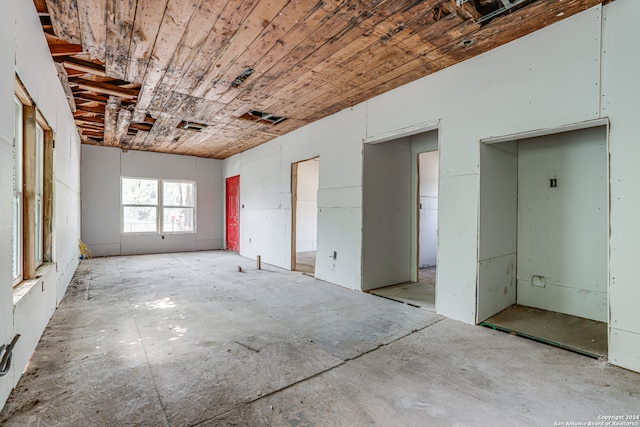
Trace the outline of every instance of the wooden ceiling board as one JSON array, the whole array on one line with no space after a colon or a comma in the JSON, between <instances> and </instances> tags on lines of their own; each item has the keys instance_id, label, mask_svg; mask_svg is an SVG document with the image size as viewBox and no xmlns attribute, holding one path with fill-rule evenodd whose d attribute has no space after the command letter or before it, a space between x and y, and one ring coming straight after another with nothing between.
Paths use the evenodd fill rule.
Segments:
<instances>
[{"instance_id":1,"label":"wooden ceiling board","mask_svg":"<svg viewBox=\"0 0 640 427\"><path fill-rule=\"evenodd\" d=\"M174 93L176 87L180 82L187 69L189 68L210 34L216 21L216 18L222 11L227 3L215 0L203 0L194 12L173 56L161 81L153 99L150 105L150 110L163 110L165 107L165 103L169 102ZM185 92L184 95L191 95Z\"/></svg>"},{"instance_id":2,"label":"wooden ceiling board","mask_svg":"<svg viewBox=\"0 0 640 427\"><path fill-rule=\"evenodd\" d=\"M145 115L167 70L173 55L176 50L188 23L197 5L196 0L169 0L167 4L152 52L151 57L144 76L142 86L136 107L136 114L137 118ZM154 35L148 35L149 38Z\"/></svg>"},{"instance_id":3,"label":"wooden ceiling board","mask_svg":"<svg viewBox=\"0 0 640 427\"><path fill-rule=\"evenodd\" d=\"M70 86L69 99L84 143L224 159L338 111L499 46L600 3L605 0L530 0L504 14L478 24L481 15L504 5L500 0L473 1L458 6L455 0L320 0L309 2L286 0L33 0L42 18L42 23L63 84ZM240 118L251 109L288 118L277 125ZM200 132L178 128L183 120L206 125ZM254 69L238 86L231 83L248 68Z\"/></svg>"},{"instance_id":4,"label":"wooden ceiling board","mask_svg":"<svg viewBox=\"0 0 640 427\"><path fill-rule=\"evenodd\" d=\"M81 38L81 44L89 53L92 59L96 59L104 63L106 52L106 15L104 11L106 11L106 0L76 0Z\"/></svg>"},{"instance_id":5,"label":"wooden ceiling board","mask_svg":"<svg viewBox=\"0 0 640 427\"><path fill-rule=\"evenodd\" d=\"M128 54L128 60L126 72L126 80L142 84L151 55L167 4L167 0L137 0L135 19L133 24L131 36L131 41Z\"/></svg>"},{"instance_id":6,"label":"wooden ceiling board","mask_svg":"<svg viewBox=\"0 0 640 427\"><path fill-rule=\"evenodd\" d=\"M224 91L229 90L231 83L235 77L231 77L226 81L222 78L225 74L236 62L243 51L247 49L262 32L271 25L272 20L277 16L289 0L262 0L257 4L240 25L239 29L235 33L231 43L227 43L221 55L216 59L215 64L193 90L194 96L201 97L205 97L211 100L216 100L217 87ZM245 64L239 64L236 68L239 74L246 66ZM207 94L212 91L212 95Z\"/></svg>"},{"instance_id":7,"label":"wooden ceiling board","mask_svg":"<svg viewBox=\"0 0 640 427\"><path fill-rule=\"evenodd\" d=\"M124 80L127 78L126 73L128 62L128 58L132 35L133 25L136 15L136 6L137 0L106 0L106 70L107 75Z\"/></svg>"},{"instance_id":8,"label":"wooden ceiling board","mask_svg":"<svg viewBox=\"0 0 640 427\"><path fill-rule=\"evenodd\" d=\"M216 66L220 70L216 80L218 84L210 89L207 97L222 103L228 103L244 91L251 82L257 81L268 72L270 67L264 57L269 54L273 65L287 54L287 44L286 37L296 26L299 21L307 19L309 11L302 2L291 2L287 3L282 9L270 22L263 22L263 29L258 36L254 38L247 48L241 51L233 63L225 68L223 64L227 58L222 57ZM247 68L253 68L253 72L243 84L229 90L231 83Z\"/></svg>"},{"instance_id":9,"label":"wooden ceiling board","mask_svg":"<svg viewBox=\"0 0 640 427\"><path fill-rule=\"evenodd\" d=\"M51 22L53 26L54 33L59 37L70 43L76 44L80 44L82 40L80 28L79 17L77 8L77 4L75 0L68 1L62 0L46 0L46 5L51 17Z\"/></svg>"}]
</instances>

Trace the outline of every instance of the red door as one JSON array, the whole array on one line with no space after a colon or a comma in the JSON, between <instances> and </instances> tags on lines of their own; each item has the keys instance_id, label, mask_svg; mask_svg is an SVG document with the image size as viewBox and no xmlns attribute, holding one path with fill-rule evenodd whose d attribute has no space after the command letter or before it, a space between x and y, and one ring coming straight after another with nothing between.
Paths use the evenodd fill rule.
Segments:
<instances>
[{"instance_id":1,"label":"red door","mask_svg":"<svg viewBox=\"0 0 640 427\"><path fill-rule=\"evenodd\" d=\"M226 178L226 246L228 250L239 252L239 216L240 212L239 199L239 176L240 175Z\"/></svg>"}]
</instances>

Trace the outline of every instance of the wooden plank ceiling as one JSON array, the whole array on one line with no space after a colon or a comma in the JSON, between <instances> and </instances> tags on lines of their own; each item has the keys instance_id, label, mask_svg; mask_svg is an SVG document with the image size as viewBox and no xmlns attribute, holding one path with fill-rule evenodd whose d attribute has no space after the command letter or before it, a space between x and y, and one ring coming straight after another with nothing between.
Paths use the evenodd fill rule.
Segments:
<instances>
[{"instance_id":1,"label":"wooden plank ceiling","mask_svg":"<svg viewBox=\"0 0 640 427\"><path fill-rule=\"evenodd\" d=\"M251 148L328 115L489 50L603 2L597 0L313 0L34 0L49 46L65 88L83 143L222 159Z\"/></svg>"}]
</instances>

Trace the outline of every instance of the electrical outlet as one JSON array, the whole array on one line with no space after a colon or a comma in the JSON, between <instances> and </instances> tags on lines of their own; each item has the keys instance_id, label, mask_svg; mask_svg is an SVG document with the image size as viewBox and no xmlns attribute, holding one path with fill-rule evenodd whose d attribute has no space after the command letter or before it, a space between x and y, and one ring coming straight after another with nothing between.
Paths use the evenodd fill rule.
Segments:
<instances>
[{"instance_id":1,"label":"electrical outlet","mask_svg":"<svg viewBox=\"0 0 640 427\"><path fill-rule=\"evenodd\" d=\"M546 287L546 278L543 276L541 276L533 275L531 279L532 285L532 286L541 287Z\"/></svg>"}]
</instances>

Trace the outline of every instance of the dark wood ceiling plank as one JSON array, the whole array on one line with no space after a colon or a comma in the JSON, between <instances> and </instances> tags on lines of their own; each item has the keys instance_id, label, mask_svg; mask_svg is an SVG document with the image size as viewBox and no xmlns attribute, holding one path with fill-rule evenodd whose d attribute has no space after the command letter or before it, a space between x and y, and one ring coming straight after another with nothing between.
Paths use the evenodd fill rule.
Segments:
<instances>
[{"instance_id":1,"label":"dark wood ceiling plank","mask_svg":"<svg viewBox=\"0 0 640 427\"><path fill-rule=\"evenodd\" d=\"M34 4L36 8L36 11L40 14L47 14L49 13L47 8L46 1L44 0L34 0Z\"/></svg>"},{"instance_id":2,"label":"dark wood ceiling plank","mask_svg":"<svg viewBox=\"0 0 640 427\"><path fill-rule=\"evenodd\" d=\"M142 83L157 37L167 5L167 0L138 0L133 25L126 72L126 80L138 83Z\"/></svg>"},{"instance_id":3,"label":"dark wood ceiling plank","mask_svg":"<svg viewBox=\"0 0 640 427\"><path fill-rule=\"evenodd\" d=\"M81 128L81 131L84 136L102 139L102 132ZM83 140L83 143L92 143L94 144L98 141L87 142Z\"/></svg>"},{"instance_id":4,"label":"dark wood ceiling plank","mask_svg":"<svg viewBox=\"0 0 640 427\"><path fill-rule=\"evenodd\" d=\"M54 33L58 37L70 43L77 44L82 44L82 37L80 27L76 0L46 0L46 5L51 17Z\"/></svg>"},{"instance_id":5,"label":"dark wood ceiling plank","mask_svg":"<svg viewBox=\"0 0 640 427\"><path fill-rule=\"evenodd\" d=\"M106 0L106 58L105 63L107 75L123 80L127 79L126 73L128 62L128 58L131 41L131 36L136 13L136 8L137 0Z\"/></svg>"},{"instance_id":6,"label":"dark wood ceiling plank","mask_svg":"<svg viewBox=\"0 0 640 427\"><path fill-rule=\"evenodd\" d=\"M132 129L138 130L149 131L152 127L152 125L148 123L130 123L129 128Z\"/></svg>"},{"instance_id":7,"label":"dark wood ceiling plank","mask_svg":"<svg viewBox=\"0 0 640 427\"><path fill-rule=\"evenodd\" d=\"M143 81L134 116L134 121L139 121L147 112L170 62L191 17L197 5L196 0L170 0L167 4L148 66Z\"/></svg>"},{"instance_id":8,"label":"dark wood ceiling plank","mask_svg":"<svg viewBox=\"0 0 640 427\"><path fill-rule=\"evenodd\" d=\"M84 117L80 118L74 118L75 123L89 124L93 126L97 126L102 127L104 126L103 120L102 118L90 117Z\"/></svg>"},{"instance_id":9,"label":"dark wood ceiling plank","mask_svg":"<svg viewBox=\"0 0 640 427\"><path fill-rule=\"evenodd\" d=\"M108 100L108 96L102 95L97 95L92 93L88 93L80 88L74 88L77 90L73 90L73 96L77 103L81 103L90 102L95 103L106 104Z\"/></svg>"},{"instance_id":10,"label":"dark wood ceiling plank","mask_svg":"<svg viewBox=\"0 0 640 427\"><path fill-rule=\"evenodd\" d=\"M45 34L45 35L52 57L64 56L77 54L82 52L83 50L82 46L78 44L74 44L66 41L55 36Z\"/></svg>"},{"instance_id":11,"label":"dark wood ceiling plank","mask_svg":"<svg viewBox=\"0 0 640 427\"><path fill-rule=\"evenodd\" d=\"M97 59L104 63L105 62L106 44L106 0L76 0L82 37L82 45L85 50L88 51L93 59Z\"/></svg>"},{"instance_id":12,"label":"dark wood ceiling plank","mask_svg":"<svg viewBox=\"0 0 640 427\"><path fill-rule=\"evenodd\" d=\"M77 104L76 111L77 113L82 114L87 113L103 115L105 114L105 106L103 105L89 105Z\"/></svg>"}]
</instances>

